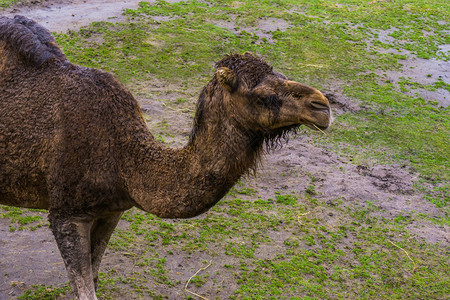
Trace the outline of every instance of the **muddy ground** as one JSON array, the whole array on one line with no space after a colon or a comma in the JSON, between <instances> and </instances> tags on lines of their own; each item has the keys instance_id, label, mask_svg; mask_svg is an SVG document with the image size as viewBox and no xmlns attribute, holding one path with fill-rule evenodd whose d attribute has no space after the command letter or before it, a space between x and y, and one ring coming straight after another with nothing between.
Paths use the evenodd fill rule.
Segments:
<instances>
[{"instance_id":1,"label":"muddy ground","mask_svg":"<svg viewBox=\"0 0 450 300\"><path fill-rule=\"evenodd\" d=\"M359 202L363 207L368 200L381 208L377 213L389 218L399 215L405 216L411 213L424 213L430 216L437 216L441 213L434 205L424 199L423 195L413 187L419 176L406 166L394 165L360 165L353 162L351 157L343 157L333 152L331 148L314 146L311 142L311 137L299 135L290 139L288 145L267 155L256 176L247 178L246 184L257 191L262 198L273 197L273 190L294 191L299 194L304 193L313 176L317 180L316 191L318 196L326 202L338 198L351 203ZM29 230L10 232L8 219L0 219L0 299L13 299L35 284L58 286L67 282L66 272L50 230L45 226L33 231ZM54 32L63 32L87 25L94 21L106 20L110 21L121 20L121 11L125 8L135 8L139 0L126 0L58 1L43 1L33 5L5 9L0 15L22 14L36 20ZM190 131L191 113L180 113L163 106L160 102L142 97L139 100L144 111L149 117L151 127L164 119L175 132L174 145L181 145ZM429 242L449 246L449 228L424 221L415 221L408 225L409 230L419 238ZM405 72L430 72L448 82L448 63L441 63L431 71L428 65L424 71L422 60L410 60L405 67ZM133 262L122 253L107 251L102 264L102 269L120 265L120 269L125 270L133 268ZM192 258L175 255L170 264L175 270L178 265L188 265L178 280L185 282L201 265ZM338 88L330 93L336 114L362 109L358 105L340 96ZM401 76L411 77L415 75L404 73L400 74L392 72L385 75L394 82ZM336 223L336 217L325 212L315 212L321 217ZM442 106L448 106L450 102L449 95L443 94L440 98ZM164 81L151 88L159 91L164 90ZM182 290L178 294L168 295L172 299L184 297ZM122 221L118 228L126 229L127 224ZM271 28L264 28L266 33Z\"/></svg>"}]
</instances>

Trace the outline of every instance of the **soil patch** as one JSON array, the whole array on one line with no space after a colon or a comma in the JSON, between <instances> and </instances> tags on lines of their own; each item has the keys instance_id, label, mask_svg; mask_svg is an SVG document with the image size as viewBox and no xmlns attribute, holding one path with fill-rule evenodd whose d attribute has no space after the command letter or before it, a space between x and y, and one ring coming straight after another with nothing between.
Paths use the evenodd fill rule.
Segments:
<instances>
[{"instance_id":1,"label":"soil patch","mask_svg":"<svg viewBox=\"0 0 450 300\"><path fill-rule=\"evenodd\" d=\"M425 85L433 85L435 82L442 81L447 84L450 84L450 76L449 72L450 68L450 61L443 61L432 59L409 58L402 61L401 62L403 66L401 70L397 71L389 71L377 72L378 75L382 76L387 80L394 83L397 83L401 80L407 79L413 82ZM450 105L450 93L447 89L439 88L432 90L428 90L421 88L414 88L407 92L407 94L413 96L417 95L429 101L437 101L440 106L446 107Z\"/></svg>"},{"instance_id":2,"label":"soil patch","mask_svg":"<svg viewBox=\"0 0 450 300\"><path fill-rule=\"evenodd\" d=\"M0 263L0 299L10 299L10 297L19 296L33 284L53 285L54 286L64 284L67 280L67 275L66 270L55 241L49 227L42 227L34 231L30 231L26 230L18 232L9 232L9 219L0 219L0 252L1 256Z\"/></svg>"},{"instance_id":3,"label":"soil patch","mask_svg":"<svg viewBox=\"0 0 450 300\"><path fill-rule=\"evenodd\" d=\"M1 16L13 17L15 15L21 15L30 18L43 25L52 32L64 33L70 30L76 30L93 22L98 21L118 22L126 20L122 15L122 11L127 8L134 9L138 7L139 0L91 0L93 1L81 0L67 1L52 1L42 2L38 5L24 6L15 7L4 11L0 11ZM155 1L146 1L150 3Z\"/></svg>"},{"instance_id":4,"label":"soil patch","mask_svg":"<svg viewBox=\"0 0 450 300\"><path fill-rule=\"evenodd\" d=\"M332 108L333 113L337 114L337 115L349 112L357 112L361 110L362 109L355 101L351 101L347 98L342 95L342 93L334 91L321 91L328 100Z\"/></svg>"},{"instance_id":5,"label":"soil patch","mask_svg":"<svg viewBox=\"0 0 450 300\"><path fill-rule=\"evenodd\" d=\"M399 81L406 80L423 85L432 85L439 81L450 84L450 76L448 70L450 70L450 61L446 61L433 59L424 59L415 57L410 51L402 49L398 50L393 48L386 49L374 46L373 42L374 38L366 40L368 50L373 49L380 53L390 53L402 55L409 57L399 62L402 64L401 70L380 71L374 72L383 78L383 80L397 84ZM446 107L450 106L450 92L443 88L437 88L429 89L412 87L406 94L417 97L421 97L426 100L436 102L441 106ZM376 34L376 40L388 45L401 44L407 42L395 39L391 34L400 29L392 27L388 30L373 30L373 33ZM450 45L440 45L437 53L449 53ZM433 33L423 31L424 36L428 35Z\"/></svg>"},{"instance_id":6,"label":"soil patch","mask_svg":"<svg viewBox=\"0 0 450 300\"><path fill-rule=\"evenodd\" d=\"M237 35L241 34L242 31L246 32L251 33L255 35L261 39L257 42L259 43L263 42L264 39L269 43L273 44L275 42L273 39L272 32L277 30L284 31L293 26L293 25L283 19L277 18L272 18L262 19L258 20L258 25L254 27L242 27L237 24L235 16L231 16L231 20L227 21L221 20L217 20L209 21L213 24L219 27L224 28L229 30L233 33Z\"/></svg>"}]
</instances>

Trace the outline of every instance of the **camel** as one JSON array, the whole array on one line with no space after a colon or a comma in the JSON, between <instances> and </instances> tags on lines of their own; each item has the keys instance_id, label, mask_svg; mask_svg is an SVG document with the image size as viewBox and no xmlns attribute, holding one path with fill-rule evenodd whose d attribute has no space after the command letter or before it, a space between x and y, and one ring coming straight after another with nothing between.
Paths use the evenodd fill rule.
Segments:
<instances>
[{"instance_id":1,"label":"camel","mask_svg":"<svg viewBox=\"0 0 450 300\"><path fill-rule=\"evenodd\" d=\"M291 80L276 71L261 58L249 53L227 55L217 63L214 75L202 90L197 102L193 128L186 146L172 150L156 140L149 130L135 98L114 76L105 72L71 64L62 52L50 32L35 22L22 16L12 18L0 17L0 204L27 208L48 209L49 223L67 270L73 293L77 299L96 299L99 267L108 242L124 211L136 207L162 218L190 218L205 212L219 201L242 176L254 170L268 147L280 145L285 135L301 125L323 130L330 126L331 112L328 100L316 89Z\"/></svg>"}]
</instances>

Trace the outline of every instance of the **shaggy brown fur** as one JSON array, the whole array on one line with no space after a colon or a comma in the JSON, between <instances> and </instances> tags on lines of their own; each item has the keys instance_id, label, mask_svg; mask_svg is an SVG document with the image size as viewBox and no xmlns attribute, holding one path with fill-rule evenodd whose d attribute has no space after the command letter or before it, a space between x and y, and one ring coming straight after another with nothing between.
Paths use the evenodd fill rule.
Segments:
<instances>
[{"instance_id":1,"label":"shaggy brown fur","mask_svg":"<svg viewBox=\"0 0 450 300\"><path fill-rule=\"evenodd\" d=\"M227 56L217 63L217 72L202 91L198 101L194 125L188 146L177 150L165 148L151 135L142 116L137 102L127 89L110 74L69 64L49 32L34 22L23 17L0 18L0 203L13 206L48 209L50 225L65 263L76 299L96 299L95 292L100 262L109 239L123 211L135 206L163 218L188 218L202 213L218 202L245 172L254 167L263 149L264 141L270 146L276 145L285 133L302 124L324 128L329 126L331 113L327 99L317 90L292 81L277 73L264 61L250 54Z\"/></svg>"}]
</instances>

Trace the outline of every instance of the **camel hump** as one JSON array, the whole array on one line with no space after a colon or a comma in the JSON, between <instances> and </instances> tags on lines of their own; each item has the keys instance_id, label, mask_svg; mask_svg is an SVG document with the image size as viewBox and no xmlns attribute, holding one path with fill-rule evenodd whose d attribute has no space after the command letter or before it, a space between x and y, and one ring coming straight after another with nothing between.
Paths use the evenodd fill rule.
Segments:
<instances>
[{"instance_id":1,"label":"camel hump","mask_svg":"<svg viewBox=\"0 0 450 300\"><path fill-rule=\"evenodd\" d=\"M26 61L36 66L40 66L49 60L53 58L63 61L67 60L65 56L60 49L51 33L45 28L34 21L23 16L16 15L14 18L0 17L0 41L5 42L9 51L13 51L19 54Z\"/></svg>"}]
</instances>

